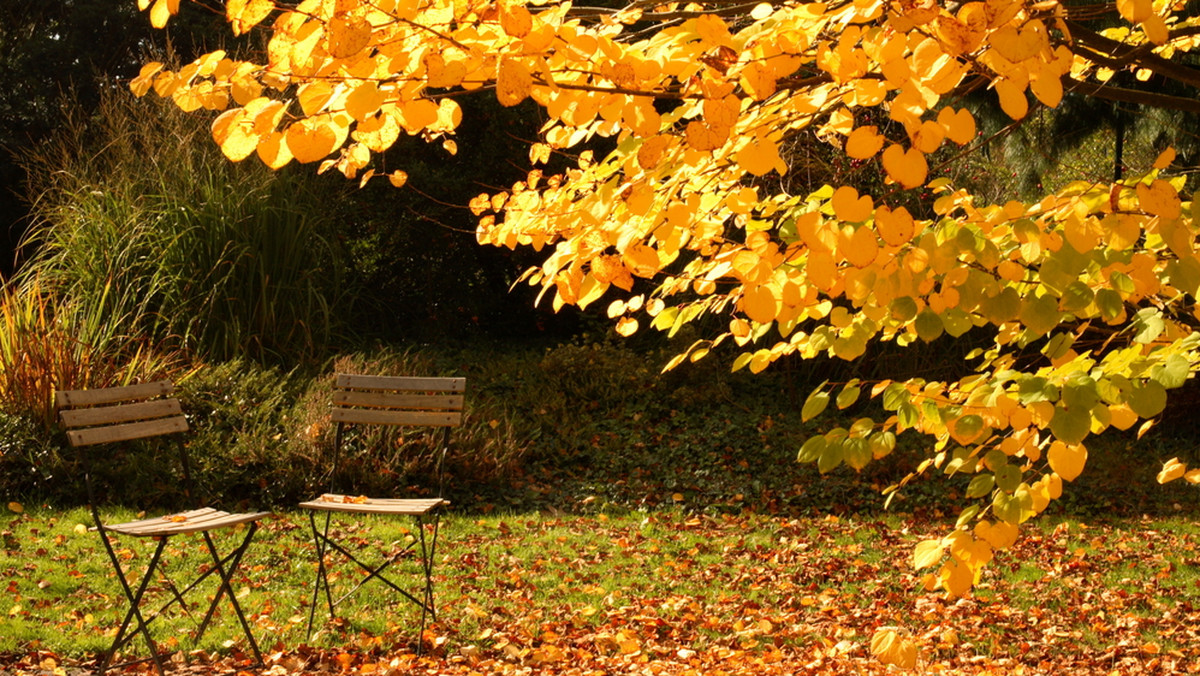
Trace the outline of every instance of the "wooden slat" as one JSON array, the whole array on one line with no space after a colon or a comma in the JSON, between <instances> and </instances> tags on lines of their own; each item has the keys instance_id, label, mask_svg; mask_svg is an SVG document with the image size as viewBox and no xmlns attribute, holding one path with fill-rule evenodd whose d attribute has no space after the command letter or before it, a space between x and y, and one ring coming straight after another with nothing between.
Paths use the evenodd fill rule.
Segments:
<instances>
[{"instance_id":1,"label":"wooden slat","mask_svg":"<svg viewBox=\"0 0 1200 676\"><path fill-rule=\"evenodd\" d=\"M122 401L145 399L172 394L174 390L173 383L164 380L128 386L83 390L69 390L57 391L55 395L56 406L60 408L105 404L109 404Z\"/></svg>"},{"instance_id":2,"label":"wooden slat","mask_svg":"<svg viewBox=\"0 0 1200 676\"><path fill-rule=\"evenodd\" d=\"M365 502L344 502L345 496L337 495L325 495L320 498L299 504L303 508L324 511L332 511L350 513L404 515L421 515L426 514L443 505L450 505L449 501L438 498L420 499L389 499L367 498Z\"/></svg>"},{"instance_id":3,"label":"wooden slat","mask_svg":"<svg viewBox=\"0 0 1200 676\"><path fill-rule=\"evenodd\" d=\"M67 431L67 437L71 445L75 447L143 438L169 433L182 432L188 429L186 418L180 415L172 417L146 421Z\"/></svg>"},{"instance_id":4,"label":"wooden slat","mask_svg":"<svg viewBox=\"0 0 1200 676\"><path fill-rule=\"evenodd\" d=\"M122 534L143 537L166 536L207 531L235 526L240 524L259 520L269 515L269 512L244 513L230 513L208 508L154 518L105 526L108 530Z\"/></svg>"},{"instance_id":5,"label":"wooden slat","mask_svg":"<svg viewBox=\"0 0 1200 676\"><path fill-rule=\"evenodd\" d=\"M464 395L426 394L396 393L379 391L369 392L346 390L335 390L333 397L334 405L400 409L439 410L462 410L464 403Z\"/></svg>"},{"instance_id":6,"label":"wooden slat","mask_svg":"<svg viewBox=\"0 0 1200 676\"><path fill-rule=\"evenodd\" d=\"M402 377L346 374L336 374L336 388L406 391L445 392L465 392L465 378L425 377Z\"/></svg>"},{"instance_id":7,"label":"wooden slat","mask_svg":"<svg viewBox=\"0 0 1200 676\"><path fill-rule=\"evenodd\" d=\"M360 409L334 408L331 415L332 421L359 424L403 425L418 426L455 426L461 424L462 418L462 412L400 411L395 411L383 409Z\"/></svg>"},{"instance_id":8,"label":"wooden slat","mask_svg":"<svg viewBox=\"0 0 1200 676\"><path fill-rule=\"evenodd\" d=\"M60 412L60 417L66 428L72 428L119 423L178 415L182 413L178 400L171 398L110 406L80 409L64 410Z\"/></svg>"}]
</instances>

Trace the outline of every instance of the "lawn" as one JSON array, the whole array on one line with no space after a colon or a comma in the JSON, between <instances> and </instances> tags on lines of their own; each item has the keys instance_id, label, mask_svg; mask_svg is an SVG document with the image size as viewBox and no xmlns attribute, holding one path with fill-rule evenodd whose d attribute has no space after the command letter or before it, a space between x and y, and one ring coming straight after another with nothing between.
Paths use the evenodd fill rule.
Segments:
<instances>
[{"instance_id":1,"label":"lawn","mask_svg":"<svg viewBox=\"0 0 1200 676\"><path fill-rule=\"evenodd\" d=\"M1093 521L1046 519L1025 527L1019 545L998 555L972 597L951 601L923 590L909 562L914 542L946 532L947 522L903 515L798 517L750 513L701 515L678 507L642 512L451 514L445 521L436 570L440 616L424 636L434 647L419 658L412 651L417 614L410 606L390 604L377 586L347 602L346 618L330 623L318 609L318 632L305 639L314 563L303 514L282 514L265 522L234 585L267 657L267 673L650 673L884 673L890 669L870 655L870 638L882 627L896 627L917 641L924 671L1027 673L1182 673L1200 669L1200 554L1200 522L1190 517ZM27 507L4 513L0 577L0 673L79 673L112 640L121 600L97 536L86 530L87 512ZM232 614L225 611L198 647L187 636L196 619L174 616L155 623L155 633L193 667L236 668L247 663ZM412 534L401 523L375 521L343 528L356 544L392 549ZM172 572L185 573L203 560L194 541L180 540L169 551ZM133 566L149 557L147 543L127 542L119 551Z\"/></svg>"}]
</instances>

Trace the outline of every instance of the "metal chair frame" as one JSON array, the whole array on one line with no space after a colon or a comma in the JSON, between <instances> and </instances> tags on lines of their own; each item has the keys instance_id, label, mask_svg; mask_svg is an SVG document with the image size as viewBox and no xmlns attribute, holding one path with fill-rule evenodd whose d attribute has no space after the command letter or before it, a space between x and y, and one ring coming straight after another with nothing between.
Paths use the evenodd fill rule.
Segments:
<instances>
[{"instance_id":1,"label":"metal chair frame","mask_svg":"<svg viewBox=\"0 0 1200 676\"><path fill-rule=\"evenodd\" d=\"M163 658L171 654L161 652L150 631L150 624L175 604L190 617L184 597L215 573L219 579L218 588L197 630L194 641L200 641L211 624L222 598L227 597L259 666L263 664L261 652L230 582L257 530L257 521L270 514L266 512L233 514L206 507L164 516L117 524L106 524L100 515L92 473L94 453L84 451L88 447L174 434L181 465L185 497L191 502L193 485L189 457L181 435L188 427L177 400L171 397L173 384L164 380L138 385L100 389L56 391L55 402L70 445L80 451L90 512L129 606L111 646L101 659L96 672L102 674L109 669L153 661L159 674L166 674ZM172 537L197 533L201 535L213 565L181 590L162 568L164 550ZM156 539L156 545L141 580L131 582L130 573L122 565L113 544L113 534ZM161 576L172 597L155 612L146 617L142 609L150 583L157 576ZM222 557L211 534L215 530L244 525L247 532L233 550ZM113 664L113 659L138 636L142 636L150 653L149 657Z\"/></svg>"},{"instance_id":2,"label":"metal chair frame","mask_svg":"<svg viewBox=\"0 0 1200 676\"><path fill-rule=\"evenodd\" d=\"M307 635L311 637L322 590L331 621L336 615L335 608L373 580L378 580L418 607L421 613L416 652L422 653L424 631L429 619L437 620L434 592L433 571L440 530L441 507L450 503L443 499L445 458L449 447L451 427L461 424L465 378L386 377L337 374L332 419L336 423L331 482L336 481L342 458L347 425L368 425L442 427L441 446L437 464L438 498L386 499L349 496L329 493L300 505L308 511L316 551L317 569L309 615ZM336 541L330 533L331 518L335 512L345 514L410 516L414 518L418 535L398 552L377 564L368 563ZM367 574L355 586L335 599L329 581L329 570L325 560L330 550L341 554ZM383 573L408 552L415 552L423 585L418 592L409 591ZM318 523L317 511L325 512L323 523Z\"/></svg>"}]
</instances>

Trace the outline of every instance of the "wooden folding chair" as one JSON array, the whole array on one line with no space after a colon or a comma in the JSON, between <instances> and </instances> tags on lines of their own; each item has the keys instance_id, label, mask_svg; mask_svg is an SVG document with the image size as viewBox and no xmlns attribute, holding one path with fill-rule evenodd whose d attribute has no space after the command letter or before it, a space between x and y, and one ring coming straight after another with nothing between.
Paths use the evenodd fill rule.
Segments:
<instances>
[{"instance_id":1,"label":"wooden folding chair","mask_svg":"<svg viewBox=\"0 0 1200 676\"><path fill-rule=\"evenodd\" d=\"M450 428L462 423L465 381L461 378L396 377L337 374L333 396L332 421L336 423L332 476L335 483L344 453L343 447L348 425L441 427L441 448L437 463L438 498L376 498L335 493L338 487L331 484L331 492L299 505L308 510L316 548L317 570L308 624L308 634L311 638L316 607L323 589L331 620L336 607L373 579L378 580L420 608L421 615L416 652L421 652L427 618L436 619L432 573L440 526L440 508L450 503L442 498L443 468L450 437ZM406 547L377 565L364 562L330 535L330 521L333 513L371 515L409 516L415 518L417 535ZM366 575L358 584L335 600L330 587L326 555L331 550L336 551L357 565ZM382 573L408 551L415 551L423 584L421 589L411 592ZM324 524L318 525L317 512L325 513Z\"/></svg>"},{"instance_id":2,"label":"wooden folding chair","mask_svg":"<svg viewBox=\"0 0 1200 676\"><path fill-rule=\"evenodd\" d=\"M99 513L92 475L96 450L87 448L171 434L176 436L185 495L190 501L193 490L188 454L179 434L189 428L177 399L171 397L175 387L167 380L136 385L101 389L57 391L55 402L70 445L81 450L91 514L129 605L110 649L101 660L97 673L102 674L109 668L153 661L160 675L164 673L164 658L150 632L149 625L171 606L177 604L187 613L184 597L211 575L217 574L219 585L194 638L199 641L209 626L222 598L226 599L236 614L258 664L262 663L261 653L230 583L257 528L257 521L267 516L268 512L230 513L207 507L119 524L105 524ZM213 564L181 591L162 569L162 553L173 536L199 533ZM141 581L133 584L114 547L114 535L153 539L157 543ZM172 596L161 608L147 616L142 609L148 588L155 577L160 577ZM248 525L240 543L228 554L220 556L212 535L213 531L244 525ZM140 633L152 656L114 665L111 661Z\"/></svg>"}]
</instances>

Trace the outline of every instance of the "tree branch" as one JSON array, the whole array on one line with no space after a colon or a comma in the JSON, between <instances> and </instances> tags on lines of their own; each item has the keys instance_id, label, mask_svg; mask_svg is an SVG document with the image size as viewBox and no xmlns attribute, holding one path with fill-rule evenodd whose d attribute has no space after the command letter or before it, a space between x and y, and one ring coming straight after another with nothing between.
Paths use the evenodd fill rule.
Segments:
<instances>
[{"instance_id":1,"label":"tree branch","mask_svg":"<svg viewBox=\"0 0 1200 676\"><path fill-rule=\"evenodd\" d=\"M1106 100L1147 105L1160 108L1176 110L1189 113L1200 114L1200 99L1174 96L1121 88L1105 84L1099 84L1077 80L1065 74L1061 79L1064 89L1069 92L1078 93Z\"/></svg>"},{"instance_id":2,"label":"tree branch","mask_svg":"<svg viewBox=\"0 0 1200 676\"><path fill-rule=\"evenodd\" d=\"M1175 63L1153 52L1152 45L1129 45L1103 36L1067 19L1066 24L1070 33L1074 39L1067 44L1072 53L1101 62L1107 67L1116 68L1134 65L1145 68L1165 78L1195 87L1200 89L1200 70ZM1172 38L1190 36L1194 31L1185 29L1171 33ZM1081 45L1087 49L1080 49Z\"/></svg>"}]
</instances>

